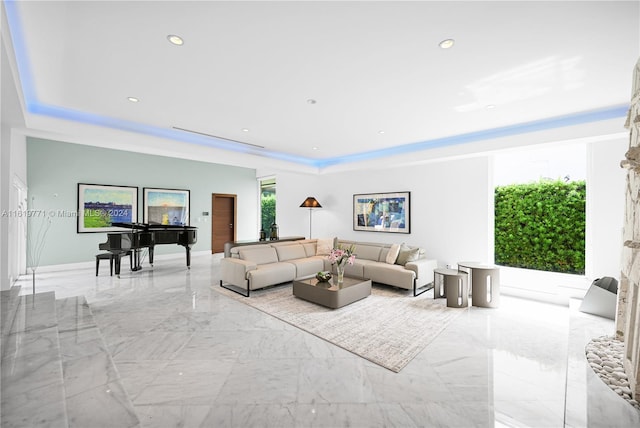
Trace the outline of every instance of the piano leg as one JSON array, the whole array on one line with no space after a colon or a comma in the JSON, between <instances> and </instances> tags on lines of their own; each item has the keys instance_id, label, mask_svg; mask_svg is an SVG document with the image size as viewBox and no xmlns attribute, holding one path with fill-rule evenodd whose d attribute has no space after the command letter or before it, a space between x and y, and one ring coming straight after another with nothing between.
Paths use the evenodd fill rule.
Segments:
<instances>
[{"instance_id":1,"label":"piano leg","mask_svg":"<svg viewBox=\"0 0 640 428\"><path fill-rule=\"evenodd\" d=\"M132 271L137 271L141 270L140 261L140 250L141 249L137 248L133 250L134 262L134 266L132 267Z\"/></svg>"},{"instance_id":2,"label":"piano leg","mask_svg":"<svg viewBox=\"0 0 640 428\"><path fill-rule=\"evenodd\" d=\"M151 266L153 266L154 260L154 247L152 246L150 246L148 251L149 257L149 261Z\"/></svg>"},{"instance_id":3,"label":"piano leg","mask_svg":"<svg viewBox=\"0 0 640 428\"><path fill-rule=\"evenodd\" d=\"M112 260L115 259L115 272L119 279L120 277L121 258L121 254L115 254L112 258Z\"/></svg>"}]
</instances>

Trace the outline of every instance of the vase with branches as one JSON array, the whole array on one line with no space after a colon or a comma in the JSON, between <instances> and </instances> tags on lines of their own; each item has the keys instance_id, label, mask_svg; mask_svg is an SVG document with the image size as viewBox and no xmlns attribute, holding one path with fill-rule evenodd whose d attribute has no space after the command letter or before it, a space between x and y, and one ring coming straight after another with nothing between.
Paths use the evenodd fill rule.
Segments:
<instances>
[{"instance_id":1,"label":"vase with branches","mask_svg":"<svg viewBox=\"0 0 640 428\"><path fill-rule=\"evenodd\" d=\"M51 225L51 217L43 210L36 210L35 205L35 197L31 197L31 208L27 213L26 217L28 222L27 233L27 264L32 273L32 291L35 296L35 276L46 241L46 236Z\"/></svg>"}]
</instances>

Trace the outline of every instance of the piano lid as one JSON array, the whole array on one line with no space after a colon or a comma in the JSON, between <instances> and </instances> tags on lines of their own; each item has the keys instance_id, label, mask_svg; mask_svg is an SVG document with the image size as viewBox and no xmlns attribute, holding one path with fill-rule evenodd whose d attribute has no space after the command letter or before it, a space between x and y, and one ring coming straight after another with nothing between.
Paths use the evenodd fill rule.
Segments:
<instances>
[{"instance_id":1,"label":"piano lid","mask_svg":"<svg viewBox=\"0 0 640 428\"><path fill-rule=\"evenodd\" d=\"M143 223L114 222L111 225L115 227L119 227L137 230L151 231L154 230L194 230L198 228L194 226L170 225Z\"/></svg>"},{"instance_id":2,"label":"piano lid","mask_svg":"<svg viewBox=\"0 0 640 428\"><path fill-rule=\"evenodd\" d=\"M145 230L147 225L143 223L139 223L119 222L113 222L112 221L111 226L124 228L133 229Z\"/></svg>"}]
</instances>

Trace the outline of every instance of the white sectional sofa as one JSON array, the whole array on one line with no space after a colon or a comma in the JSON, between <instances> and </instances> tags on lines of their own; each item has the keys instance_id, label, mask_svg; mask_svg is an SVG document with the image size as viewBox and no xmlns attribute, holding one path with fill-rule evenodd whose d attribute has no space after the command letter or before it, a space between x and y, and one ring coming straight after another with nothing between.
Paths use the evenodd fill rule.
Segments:
<instances>
[{"instance_id":1,"label":"white sectional sofa","mask_svg":"<svg viewBox=\"0 0 640 428\"><path fill-rule=\"evenodd\" d=\"M230 251L231 257L226 257L221 260L221 274L220 285L248 297L251 291L278 284L289 282L296 278L307 277L315 274L320 271L335 271L328 259L328 254L318 250L318 240L314 239L303 240L232 247ZM345 275L371 279L375 283L384 284L413 291L414 297L428 290L433 280L433 271L437 266L437 261L425 258L424 250L409 246L402 247L406 255L410 253L416 260L409 261L402 265L387 262L387 256L393 244L386 244L341 240L336 238L332 241L335 249L338 245L345 247L354 246L356 256L354 264L346 266Z\"/></svg>"}]
</instances>

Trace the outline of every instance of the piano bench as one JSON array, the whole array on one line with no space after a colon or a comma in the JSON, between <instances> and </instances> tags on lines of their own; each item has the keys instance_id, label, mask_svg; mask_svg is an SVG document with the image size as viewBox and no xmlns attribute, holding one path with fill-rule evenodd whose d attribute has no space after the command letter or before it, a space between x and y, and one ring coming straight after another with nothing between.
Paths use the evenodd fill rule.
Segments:
<instances>
[{"instance_id":1,"label":"piano bench","mask_svg":"<svg viewBox=\"0 0 640 428\"><path fill-rule=\"evenodd\" d=\"M107 260L108 258L110 265L110 273L111 277L113 274L113 270L114 254L112 253L102 253L96 255L96 276L98 276L99 270L99 266L100 260Z\"/></svg>"},{"instance_id":2,"label":"piano bench","mask_svg":"<svg viewBox=\"0 0 640 428\"><path fill-rule=\"evenodd\" d=\"M112 252L105 253L101 253L96 255L96 276L98 276L99 270L99 266L100 260L109 260L110 266L110 276L113 276L114 261L116 265L116 275L120 275L120 261L122 256L130 256L130 266L132 266L132 251L128 251L119 254L111 253Z\"/></svg>"}]
</instances>

